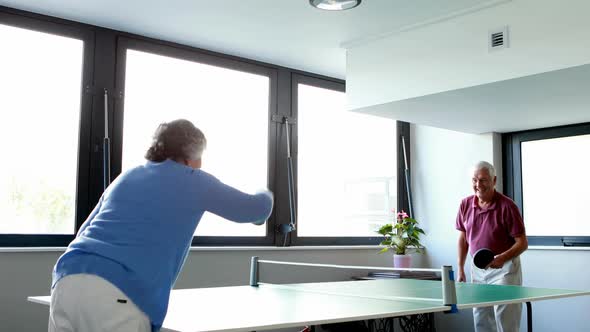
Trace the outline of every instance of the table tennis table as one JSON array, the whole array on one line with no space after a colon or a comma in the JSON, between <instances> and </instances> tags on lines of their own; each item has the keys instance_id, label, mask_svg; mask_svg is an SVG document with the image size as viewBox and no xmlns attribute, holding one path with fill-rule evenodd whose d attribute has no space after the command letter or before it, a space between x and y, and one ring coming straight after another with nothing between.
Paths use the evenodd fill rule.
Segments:
<instances>
[{"instance_id":1,"label":"table tennis table","mask_svg":"<svg viewBox=\"0 0 590 332\"><path fill-rule=\"evenodd\" d=\"M410 315L453 311L455 307L442 302L443 285L440 281L404 279L386 279L280 284L264 284L251 279L251 285L172 290L167 314L161 331L170 332L219 331L256 331L294 327L317 326L324 324L390 318ZM519 303L586 295L590 295L590 291L583 291L512 286L457 283L453 281L456 297L456 310L504 304ZM28 301L49 305L50 296L31 296ZM254 270L250 276L257 274ZM529 311L529 325L531 320Z\"/></svg>"}]
</instances>

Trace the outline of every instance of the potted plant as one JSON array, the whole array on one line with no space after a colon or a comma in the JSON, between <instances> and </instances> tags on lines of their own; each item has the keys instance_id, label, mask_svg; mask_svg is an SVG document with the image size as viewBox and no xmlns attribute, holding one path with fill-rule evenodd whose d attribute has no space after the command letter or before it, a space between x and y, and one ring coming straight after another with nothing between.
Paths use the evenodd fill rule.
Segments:
<instances>
[{"instance_id":1,"label":"potted plant","mask_svg":"<svg viewBox=\"0 0 590 332\"><path fill-rule=\"evenodd\" d=\"M407 213L403 211L398 212L397 214L393 211L396 217L396 221L381 226L377 232L386 237L380 244L386 246L379 252L382 253L392 249L394 252L394 267L407 268L411 266L411 256L408 255L408 247L413 247L416 252L423 252L423 247L420 241L420 235L425 233L418 225L418 221L409 217Z\"/></svg>"}]
</instances>

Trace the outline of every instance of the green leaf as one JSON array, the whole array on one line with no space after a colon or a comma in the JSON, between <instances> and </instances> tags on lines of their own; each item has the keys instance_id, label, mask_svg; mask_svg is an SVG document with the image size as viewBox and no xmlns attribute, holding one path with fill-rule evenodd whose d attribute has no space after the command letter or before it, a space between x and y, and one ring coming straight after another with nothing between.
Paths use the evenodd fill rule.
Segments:
<instances>
[{"instance_id":1,"label":"green leaf","mask_svg":"<svg viewBox=\"0 0 590 332\"><path fill-rule=\"evenodd\" d=\"M379 228L379 230L377 232L382 235L386 235L392 232L392 226L391 224L387 224Z\"/></svg>"},{"instance_id":2,"label":"green leaf","mask_svg":"<svg viewBox=\"0 0 590 332\"><path fill-rule=\"evenodd\" d=\"M390 246L391 244L391 240L387 239L388 240L384 240L379 244L381 245Z\"/></svg>"}]
</instances>

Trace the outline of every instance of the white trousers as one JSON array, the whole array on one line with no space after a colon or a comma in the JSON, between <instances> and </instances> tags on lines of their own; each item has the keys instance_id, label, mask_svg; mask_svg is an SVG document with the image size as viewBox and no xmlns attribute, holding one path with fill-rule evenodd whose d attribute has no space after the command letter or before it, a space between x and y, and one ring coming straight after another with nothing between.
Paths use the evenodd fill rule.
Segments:
<instances>
[{"instance_id":1,"label":"white trousers","mask_svg":"<svg viewBox=\"0 0 590 332\"><path fill-rule=\"evenodd\" d=\"M151 324L149 318L123 293L116 287L101 277L89 274L77 274L64 277L56 285L52 291L48 328L48 332L151 332Z\"/></svg>"},{"instance_id":2,"label":"white trousers","mask_svg":"<svg viewBox=\"0 0 590 332\"><path fill-rule=\"evenodd\" d=\"M508 304L477 308L473 309L475 332L518 332L520 328L520 324L522 309L522 304ZM521 269L520 258L517 257L505 263L501 269L495 269L491 268L485 269L480 269L472 264L472 283L504 285L522 285L522 273Z\"/></svg>"}]
</instances>

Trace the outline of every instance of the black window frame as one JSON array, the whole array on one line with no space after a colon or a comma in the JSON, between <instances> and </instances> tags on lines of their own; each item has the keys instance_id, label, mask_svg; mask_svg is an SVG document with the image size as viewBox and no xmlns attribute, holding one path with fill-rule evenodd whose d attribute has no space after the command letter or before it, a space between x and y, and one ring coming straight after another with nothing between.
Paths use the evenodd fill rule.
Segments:
<instances>
[{"instance_id":1,"label":"black window frame","mask_svg":"<svg viewBox=\"0 0 590 332\"><path fill-rule=\"evenodd\" d=\"M582 123L580 124L553 127L508 133L502 134L502 143L503 167L505 176L503 183L505 193L515 201L522 214L524 214L523 205L522 176L521 143L529 141L586 135L590 134L590 123ZM548 246L583 247L590 247L590 236L567 236L556 234L553 236L527 236L529 245ZM548 174L549 177L557 174Z\"/></svg>"},{"instance_id":2,"label":"black window frame","mask_svg":"<svg viewBox=\"0 0 590 332\"><path fill-rule=\"evenodd\" d=\"M346 91L345 81L341 80L321 78L314 76L293 73L291 77L291 111L283 115L290 116L296 120L298 117L298 84L303 84L321 88L344 92ZM382 236L362 237L298 237L296 228L289 236L286 242L293 246L339 245L363 245L378 244L383 238ZM397 178L397 204L398 210L402 210L409 211L406 192L404 172L403 153L401 145L401 136L403 135L409 147L410 141L410 137L409 132L410 128L409 123L398 121L396 123L396 132L397 140L396 145L392 147L392 152L397 149L397 170L396 174ZM299 137L298 126L294 125L290 133L292 137L292 144L291 149L294 161L293 165L295 182L295 197L297 197L297 164L298 140L293 138ZM277 166L277 173L283 173L282 179L284 179L283 183L280 187L286 191L287 168L284 164L283 167ZM281 135L281 139L280 146L286 146L285 135ZM284 223L289 223L289 218L287 214L282 219ZM329 134L331 128L327 127L325 132ZM409 149L408 147L408 160L410 160ZM283 155L286 156L286 150ZM288 204L286 207L288 213Z\"/></svg>"},{"instance_id":3,"label":"black window frame","mask_svg":"<svg viewBox=\"0 0 590 332\"><path fill-rule=\"evenodd\" d=\"M275 158L275 148L271 142L275 142L277 124L271 121L271 115L276 113L276 93L272 93L277 90L276 83L277 69L268 66L245 60L176 44L133 36L122 35L117 37L117 54L115 80L115 91L124 96L126 55L127 50L134 50L182 60L225 68L269 77L269 90L268 135L269 139L268 152L268 166L267 184L272 191L275 176L273 166ZM271 227L274 223L275 215L274 211L266 224L267 230L265 237L257 237L235 236L230 237L210 236L193 236L192 246L219 246L223 245L242 246L266 246L274 244L274 237ZM124 98L116 98L114 108L115 112L109 117L113 119L112 127L113 133L113 155L112 170L113 178L121 174L124 106Z\"/></svg>"},{"instance_id":4,"label":"black window frame","mask_svg":"<svg viewBox=\"0 0 590 332\"><path fill-rule=\"evenodd\" d=\"M275 195L275 207L267 225L267 235L263 237L224 237L194 236L192 246L283 246L283 236L279 231L280 224L289 224L289 204L287 186L287 173L285 165L286 147L285 137L280 119L285 116L297 119L297 83L302 83L345 92L345 81L316 74L165 41L0 6L0 23L58 35L69 36L84 40L84 65L81 86L81 109L76 206L75 234L98 201L103 192L103 164L104 107L103 90L107 90L109 94L108 102L109 118L108 129L111 140L111 182L121 171L126 49L132 49L252 73L269 76L269 100L268 185ZM0 234L0 247L66 247L75 235L25 234ZM409 211L405 186L403 157L400 136L404 134L408 155L410 151L410 124L397 121L397 130L397 152L397 179L398 209ZM350 238L330 237L298 238L295 230L289 237L288 246L321 245L374 245L382 241L381 236ZM292 148L296 157L297 145L297 127L296 122L291 129ZM294 157L294 175L297 179L297 161Z\"/></svg>"},{"instance_id":5,"label":"black window frame","mask_svg":"<svg viewBox=\"0 0 590 332\"><path fill-rule=\"evenodd\" d=\"M82 74L80 88L80 124L78 142L79 146L77 168L78 174L75 197L76 204L75 211L75 229L73 234L6 234L0 234L0 247L26 247L30 246L43 247L60 246L71 241L75 237L75 232L82 223L91 210L89 206L90 197L89 192L91 175L89 171L91 162L89 152L91 148L91 139L92 134L90 129L92 120L92 96L88 90L92 85L94 73L94 34L92 30L83 27L79 24L35 14L0 6L0 24L48 34L81 40L84 45Z\"/></svg>"}]
</instances>

